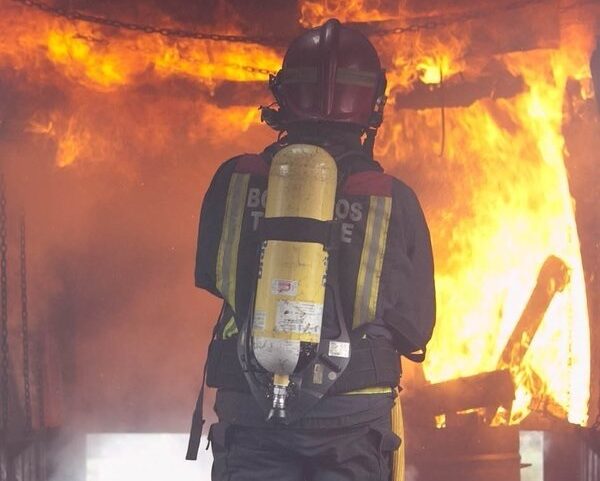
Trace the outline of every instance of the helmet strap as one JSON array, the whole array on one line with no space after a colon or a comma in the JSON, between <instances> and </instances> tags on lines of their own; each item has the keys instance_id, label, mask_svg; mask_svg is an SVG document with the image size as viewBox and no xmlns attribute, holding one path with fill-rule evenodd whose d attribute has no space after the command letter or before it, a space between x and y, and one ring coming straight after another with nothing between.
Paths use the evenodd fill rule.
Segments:
<instances>
[{"instance_id":1,"label":"helmet strap","mask_svg":"<svg viewBox=\"0 0 600 481\"><path fill-rule=\"evenodd\" d=\"M363 143L363 151L371 158L373 158L373 153L375 141L377 133L377 127L369 127L365 132L365 139Z\"/></svg>"},{"instance_id":2,"label":"helmet strap","mask_svg":"<svg viewBox=\"0 0 600 481\"><path fill-rule=\"evenodd\" d=\"M269 87L275 100L276 101L268 106L260 106L261 114L261 121L266 123L270 127L277 131L283 131L284 129L283 124L285 120L284 112L281 111L284 107L280 93L282 73L281 69L275 75L271 74L269 76ZM274 108L275 105L279 108Z\"/></svg>"},{"instance_id":3,"label":"helmet strap","mask_svg":"<svg viewBox=\"0 0 600 481\"><path fill-rule=\"evenodd\" d=\"M385 91L387 86L387 82L385 73L385 69L382 69L379 78L377 86L376 95L373 107L373 112L369 121L369 127L373 127L376 129L380 126L383 120L383 116L384 110L387 100L387 96L385 95Z\"/></svg>"},{"instance_id":4,"label":"helmet strap","mask_svg":"<svg viewBox=\"0 0 600 481\"><path fill-rule=\"evenodd\" d=\"M387 99L385 92L387 85L387 81L385 73L385 69L382 69L380 74L376 92L376 96L373 107L373 111L369 120L369 126L365 131L365 139L363 143L363 151L373 159L373 151L378 128L380 127L383 121L383 114Z\"/></svg>"}]
</instances>

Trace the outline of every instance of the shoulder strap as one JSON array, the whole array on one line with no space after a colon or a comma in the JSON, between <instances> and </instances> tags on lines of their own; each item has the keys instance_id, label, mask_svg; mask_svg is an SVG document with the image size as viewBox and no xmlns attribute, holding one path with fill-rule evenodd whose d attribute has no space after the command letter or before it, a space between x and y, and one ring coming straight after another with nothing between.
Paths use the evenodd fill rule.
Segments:
<instances>
[{"instance_id":1,"label":"shoulder strap","mask_svg":"<svg viewBox=\"0 0 600 481\"><path fill-rule=\"evenodd\" d=\"M198 397L196 401L195 408L193 414L186 456L186 460L197 460L197 457L201 440L202 433L205 422L203 415L203 404L208 362L208 354L203 367L202 381ZM214 326L211 339L211 343L216 338L223 312L226 308L226 303L224 300L222 309L217 321Z\"/></svg>"},{"instance_id":2,"label":"shoulder strap","mask_svg":"<svg viewBox=\"0 0 600 481\"><path fill-rule=\"evenodd\" d=\"M205 360L203 372L202 382L194 411L191 425L187 451L186 456L186 460L197 460L197 457L201 440L202 433L205 422L203 415L203 404L205 384L207 368L207 363Z\"/></svg>"}]
</instances>

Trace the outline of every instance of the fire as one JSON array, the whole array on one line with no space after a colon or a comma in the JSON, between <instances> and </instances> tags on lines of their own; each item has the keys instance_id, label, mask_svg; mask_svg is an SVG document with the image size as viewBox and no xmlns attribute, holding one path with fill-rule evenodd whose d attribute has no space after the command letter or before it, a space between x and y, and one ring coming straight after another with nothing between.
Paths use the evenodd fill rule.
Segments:
<instances>
[{"instance_id":1,"label":"fire","mask_svg":"<svg viewBox=\"0 0 600 481\"><path fill-rule=\"evenodd\" d=\"M512 72L523 76L528 90L512 99L478 102L467 108L448 109L446 113L446 145L443 159L432 156L431 140L439 126L439 114L434 111L399 113L391 124L402 126L386 130L381 157L391 155L399 159L417 157L440 173L431 173L433 182L447 182L444 195L428 213L437 263L439 322L425 367L427 378L435 382L495 369L501 351L525 306L539 270L548 255L558 255L571 269L571 283L552 302L537 333L522 366L513 371L518 390L511 422L517 422L527 415L534 399L549 395L567 412L570 422L586 423L589 386L589 327L583 272L573 208L564 161L564 140L561 133L563 96L567 76L589 75L584 62L589 49L576 58L568 46L559 51L540 51L506 55L502 59ZM419 64L427 67L421 81L429 83L439 80L435 66L440 64L433 53ZM535 371L544 383L532 383L531 371Z\"/></svg>"},{"instance_id":2,"label":"fire","mask_svg":"<svg viewBox=\"0 0 600 481\"><path fill-rule=\"evenodd\" d=\"M244 81L265 80L266 74L243 68L249 65L258 69L276 71L280 64L279 55L271 48L254 45L173 39L155 35L143 35L103 28L87 23L74 23L33 11L27 11L26 22L16 22L10 21L23 9L9 6L1 7L7 12L3 17L3 33L0 39L2 50L1 64L31 68L31 63L40 66L40 54L46 57L57 71L77 83L93 89L112 90L138 82L149 71L161 77L180 75L209 86L214 86L216 82L224 80Z\"/></svg>"},{"instance_id":3,"label":"fire","mask_svg":"<svg viewBox=\"0 0 600 481\"><path fill-rule=\"evenodd\" d=\"M102 42L92 37L85 37L75 31L61 30L50 30L47 36L47 56L56 65L62 66L66 74L73 79L83 79L95 86L108 88L126 84L132 74L126 63L122 60L116 52L107 52L103 46L99 48L94 44Z\"/></svg>"},{"instance_id":4,"label":"fire","mask_svg":"<svg viewBox=\"0 0 600 481\"><path fill-rule=\"evenodd\" d=\"M563 24L560 48L494 55L494 60L502 63L509 72L524 79L526 87L519 95L505 99L482 99L467 107L446 108L443 135L439 110L394 110L395 94L410 91L417 81L435 87L440 81L481 70L491 58L466 57L471 48L471 26L467 23L438 28L435 33L423 32L382 39L374 39L388 66L390 99L376 154L392 171L402 177L404 172L418 169L425 199L425 208L433 237L438 301L438 323L424 368L428 381L437 382L497 369L501 353L534 288L539 270L548 256L558 256L570 268L570 283L554 297L534 338L520 340L530 346L522 364L510 367L518 389L510 423L520 422L532 409L546 410L575 423L586 423L590 369L589 322L581 256L564 157L564 140L562 134L564 88L569 77L581 80L590 77L588 65L593 36L582 27L575 26L569 31ZM354 22L391 18L376 2L355 1L342 12L340 3L303 2L303 23L315 25L334 15ZM439 154L444 134L444 155Z\"/></svg>"},{"instance_id":5,"label":"fire","mask_svg":"<svg viewBox=\"0 0 600 481\"><path fill-rule=\"evenodd\" d=\"M125 92L130 89L173 78L186 79L205 91L208 98L222 81L247 82L267 79L267 71L276 71L280 64L279 54L271 48L252 45L171 39L156 35L144 35L104 28L87 23L75 23L31 10L24 15L21 7L3 4L0 40L0 66L27 72L28 78L43 82L58 83L59 88L72 90L75 96L82 95L86 104L89 95L84 92L112 93ZM41 123L34 119L27 130L50 138L57 143L56 163L60 168L70 165L83 158L99 158L98 151L108 154L109 147L102 142L94 132L93 120L80 108L74 112L54 111ZM255 108L233 106L215 115L214 108L208 102L198 108L199 124L210 118L219 121L224 128L234 125L248 127L259 122L260 115ZM24 21L14 22L17 17Z\"/></svg>"},{"instance_id":6,"label":"fire","mask_svg":"<svg viewBox=\"0 0 600 481\"><path fill-rule=\"evenodd\" d=\"M69 120L66 131L58 140L57 163L58 167L64 167L73 164L77 158L81 155L86 145L88 145L92 134L86 130L79 130L79 128L74 121L74 119Z\"/></svg>"},{"instance_id":7,"label":"fire","mask_svg":"<svg viewBox=\"0 0 600 481\"><path fill-rule=\"evenodd\" d=\"M415 185L425 209L433 238L438 300L438 323L425 365L426 379L435 382L497 369L501 354L533 290L540 268L549 256L559 257L571 271L568 285L553 298L534 337L520 339L529 346L522 365L510 367L519 388L511 422L519 422L546 398L573 423L586 423L590 365L589 324L580 250L564 158L565 151L562 133L564 91L568 77L584 79L590 76L588 63L593 37L582 27L561 30L560 48L541 48L536 50L470 57L470 25L456 24L434 30L373 39L388 69L389 100L376 154L388 170ZM197 114L192 125L180 126L182 140L192 143L202 136L217 144L227 143L229 130L244 131L260 122L256 107L233 106L223 110L211 103L211 94L225 81L246 82L266 80L266 73L245 66L276 72L282 59L276 50L263 46L190 41L104 29L88 24L70 22L30 11L23 17L21 8L3 6L0 66L26 71L31 81L49 81L73 92L73 104L33 116L28 131L55 141L57 166L85 164L82 159L114 157L124 142L117 127L127 125L133 142L154 151L167 148L177 112L192 108ZM525 89L509 98L483 98L463 107L445 108L444 134L439 109L396 110L396 96L411 91L419 81L434 91L442 79L460 82L462 74L480 74L492 60L514 76L522 76ZM334 15L344 21L390 20L400 13L385 11L377 0L355 0L348 2L304 0L301 4L301 24L311 27ZM193 100L170 98L144 107L142 120L129 113L129 103L143 86L183 78L201 91ZM110 121L114 112L119 114L114 126ZM162 117L171 108L170 119Z\"/></svg>"},{"instance_id":8,"label":"fire","mask_svg":"<svg viewBox=\"0 0 600 481\"><path fill-rule=\"evenodd\" d=\"M345 1L333 0L317 1L319 0L305 0L301 2L300 9L301 14L300 23L305 27L313 27L320 24L328 18L336 18L343 22L349 22L370 21L383 20L392 16L382 11L381 0L353 0L349 2Z\"/></svg>"}]
</instances>

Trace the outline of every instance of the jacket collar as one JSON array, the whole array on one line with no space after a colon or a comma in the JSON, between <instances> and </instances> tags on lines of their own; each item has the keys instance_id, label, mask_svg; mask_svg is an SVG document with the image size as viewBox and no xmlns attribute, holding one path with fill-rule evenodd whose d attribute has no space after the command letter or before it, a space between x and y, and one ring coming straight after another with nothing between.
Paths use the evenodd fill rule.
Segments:
<instances>
[{"instance_id":1,"label":"jacket collar","mask_svg":"<svg viewBox=\"0 0 600 481\"><path fill-rule=\"evenodd\" d=\"M292 138L285 136L264 149L262 156L266 162L270 165L273 156L281 149L289 145L297 143L306 143L319 146L325 149L335 160L342 178L344 178L355 173L367 171L373 171L384 172L382 166L364 151L360 143L360 139L356 139L356 142L350 142L325 139L318 141L320 139Z\"/></svg>"}]
</instances>

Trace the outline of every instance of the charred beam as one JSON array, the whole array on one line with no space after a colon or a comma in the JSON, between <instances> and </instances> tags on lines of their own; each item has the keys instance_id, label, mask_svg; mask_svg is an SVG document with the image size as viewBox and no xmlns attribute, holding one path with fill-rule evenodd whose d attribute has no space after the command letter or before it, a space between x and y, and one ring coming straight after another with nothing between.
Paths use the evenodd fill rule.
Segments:
<instances>
[{"instance_id":1,"label":"charred beam","mask_svg":"<svg viewBox=\"0 0 600 481\"><path fill-rule=\"evenodd\" d=\"M451 3L446 0L434 0L423 2L419 0L408 0L407 10L414 15L401 20L387 20L375 22L355 23L354 25L368 35L381 30L388 30L409 25L432 25L439 24L439 28L428 28L427 35L443 35L445 26L469 24L469 42L463 56L482 57L505 53L531 50L543 48L557 48L560 44L559 4L557 0L546 2L536 2L526 6L520 6L509 0L499 1L487 0L478 3L475 9L471 0L460 0Z\"/></svg>"},{"instance_id":2,"label":"charred beam","mask_svg":"<svg viewBox=\"0 0 600 481\"><path fill-rule=\"evenodd\" d=\"M570 272L568 266L559 258L555 256L549 256L544 263L539 273L536 285L524 310L503 351L498 366L517 366L521 364L530 344L542 321L551 301L557 292L561 292L568 284L570 280Z\"/></svg>"},{"instance_id":3,"label":"charred beam","mask_svg":"<svg viewBox=\"0 0 600 481\"><path fill-rule=\"evenodd\" d=\"M99 2L95 0L55 0L50 3L67 12L83 12L98 16L130 22L140 18L140 11L143 11L144 23L155 26L180 26L187 30L218 32L227 30L227 20L233 16L243 35L252 36L262 36L266 34L273 37L274 46L283 49L287 43L284 39L292 39L303 30L297 23L298 11L296 1L266 0L203 0L199 1L181 0L113 0L109 2Z\"/></svg>"},{"instance_id":4,"label":"charred beam","mask_svg":"<svg viewBox=\"0 0 600 481\"><path fill-rule=\"evenodd\" d=\"M397 93L395 99L395 108L400 109L409 109L416 110L446 107L467 107L479 100L486 98L496 99L501 98L509 98L523 92L526 88L523 78L504 71L496 75L488 75L473 79L468 79L461 75L454 76L443 84L425 84L418 80L413 86L413 90L407 93Z\"/></svg>"},{"instance_id":5,"label":"charred beam","mask_svg":"<svg viewBox=\"0 0 600 481\"><path fill-rule=\"evenodd\" d=\"M558 48L560 44L560 33L559 0L551 0L547 2L537 3L527 7L514 10L501 11L500 7L498 13L486 19L473 22L473 27L470 39L470 45L465 55L481 57L513 52L519 52L540 49ZM493 23L493 27L489 24Z\"/></svg>"},{"instance_id":6,"label":"charred beam","mask_svg":"<svg viewBox=\"0 0 600 481\"><path fill-rule=\"evenodd\" d=\"M424 414L430 416L447 413L454 413L471 409L503 406L509 408L514 400L515 388L511 374L508 370L500 370L451 380L426 386L415 390L402 399L410 411L419 411Z\"/></svg>"},{"instance_id":7,"label":"charred beam","mask_svg":"<svg viewBox=\"0 0 600 481\"><path fill-rule=\"evenodd\" d=\"M409 11L423 15L424 14L429 14L429 15L441 12L451 13L464 12L473 9L473 0L453 0L452 2L448 2L448 0L406 0L406 7ZM496 7L500 4L507 3L506 1L488 0L479 0L477 3L477 7L483 9L490 9Z\"/></svg>"}]
</instances>

